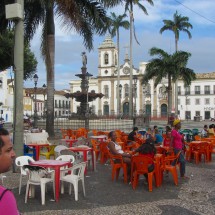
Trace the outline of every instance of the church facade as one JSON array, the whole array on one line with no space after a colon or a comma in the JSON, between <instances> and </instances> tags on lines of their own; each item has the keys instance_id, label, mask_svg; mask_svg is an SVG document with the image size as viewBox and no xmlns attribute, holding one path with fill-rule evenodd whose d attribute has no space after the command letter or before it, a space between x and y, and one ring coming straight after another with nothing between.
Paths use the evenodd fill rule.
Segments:
<instances>
[{"instance_id":1,"label":"church facade","mask_svg":"<svg viewBox=\"0 0 215 215\"><path fill-rule=\"evenodd\" d=\"M113 115L117 114L117 92L118 88L117 83L117 48L110 36L107 36L98 49L99 56L98 59L98 76L89 78L89 92L93 91L104 94L103 98L94 101L89 104L91 112L100 115ZM207 73L197 74L197 79L192 82L190 86L185 88L183 83L180 79L178 82L178 114L181 119L194 119L195 116L200 116L202 120L213 118L215 117L215 72L213 73ZM162 82L154 89L154 81L151 79L147 85L141 85L147 62L140 62L138 68L132 66L133 74L136 78L136 80L131 87L133 88L133 110L136 115L145 114L150 115L155 118L166 117L168 108L168 99L166 90L167 84L167 79L163 78ZM128 54L126 53L124 63L120 67L119 74L120 72L120 83L119 87L120 93L120 108L119 106L120 115L128 115L129 111L130 67L130 62ZM80 90L81 80L72 80L70 83L70 92L73 93ZM77 112L77 108L81 104L72 99L71 104L71 112Z\"/></svg>"}]
</instances>

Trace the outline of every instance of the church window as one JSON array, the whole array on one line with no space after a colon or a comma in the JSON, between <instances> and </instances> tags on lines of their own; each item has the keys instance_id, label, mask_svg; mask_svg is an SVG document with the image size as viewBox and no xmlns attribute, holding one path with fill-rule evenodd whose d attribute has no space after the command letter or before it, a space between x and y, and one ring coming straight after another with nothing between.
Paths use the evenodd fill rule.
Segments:
<instances>
[{"instance_id":1,"label":"church window","mask_svg":"<svg viewBox=\"0 0 215 215\"><path fill-rule=\"evenodd\" d=\"M105 70L105 74L108 74L108 70Z\"/></svg>"},{"instance_id":2,"label":"church window","mask_svg":"<svg viewBox=\"0 0 215 215\"><path fill-rule=\"evenodd\" d=\"M109 89L108 85L104 85L104 96L105 98L109 98Z\"/></svg>"},{"instance_id":3,"label":"church window","mask_svg":"<svg viewBox=\"0 0 215 215\"><path fill-rule=\"evenodd\" d=\"M128 97L129 95L129 88L128 84L126 84L124 85L125 91L125 97Z\"/></svg>"},{"instance_id":4,"label":"church window","mask_svg":"<svg viewBox=\"0 0 215 215\"><path fill-rule=\"evenodd\" d=\"M108 64L109 62L109 56L106 52L104 55L104 64Z\"/></svg>"}]
</instances>

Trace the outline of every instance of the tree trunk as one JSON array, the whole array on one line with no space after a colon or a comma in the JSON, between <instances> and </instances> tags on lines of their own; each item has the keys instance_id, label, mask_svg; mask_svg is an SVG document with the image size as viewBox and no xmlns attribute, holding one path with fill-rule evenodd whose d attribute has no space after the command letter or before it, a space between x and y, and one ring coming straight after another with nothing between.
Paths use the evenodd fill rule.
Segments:
<instances>
[{"instance_id":1,"label":"tree trunk","mask_svg":"<svg viewBox=\"0 0 215 215\"><path fill-rule=\"evenodd\" d=\"M133 63L132 48L132 44L133 28L133 9L131 4L130 6L130 80L129 97L129 116L132 117L133 117Z\"/></svg>"},{"instance_id":2,"label":"tree trunk","mask_svg":"<svg viewBox=\"0 0 215 215\"><path fill-rule=\"evenodd\" d=\"M55 78L55 69L54 71L55 63L55 33L54 14L54 4L53 7L48 9L47 12L47 23L48 27L47 32L47 46L46 55L45 62L46 60L47 78L47 114L46 125L46 129L51 139L52 138L54 137L54 94L55 88L54 84Z\"/></svg>"},{"instance_id":3,"label":"tree trunk","mask_svg":"<svg viewBox=\"0 0 215 215\"><path fill-rule=\"evenodd\" d=\"M172 106L172 86L170 85L172 85L171 81L171 77L172 76L168 75L168 121L169 123L169 118L171 114Z\"/></svg>"},{"instance_id":4,"label":"tree trunk","mask_svg":"<svg viewBox=\"0 0 215 215\"><path fill-rule=\"evenodd\" d=\"M178 80L176 80L175 83L175 114L178 115ZM175 49L177 53L178 50L178 39L176 36L175 41Z\"/></svg>"},{"instance_id":5,"label":"tree trunk","mask_svg":"<svg viewBox=\"0 0 215 215\"><path fill-rule=\"evenodd\" d=\"M118 73L117 78L117 113L119 117L120 114L120 91L119 93L120 89L119 87L120 83L120 71L119 56L120 53L119 48L119 27L117 30L117 47L118 51L117 58L117 75Z\"/></svg>"}]
</instances>

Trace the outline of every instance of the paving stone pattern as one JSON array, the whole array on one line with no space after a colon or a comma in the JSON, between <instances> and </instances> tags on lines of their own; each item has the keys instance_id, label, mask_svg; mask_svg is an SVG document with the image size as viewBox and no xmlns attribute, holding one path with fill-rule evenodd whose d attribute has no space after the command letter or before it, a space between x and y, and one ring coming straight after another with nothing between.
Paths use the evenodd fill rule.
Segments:
<instances>
[{"instance_id":1,"label":"paving stone pattern","mask_svg":"<svg viewBox=\"0 0 215 215\"><path fill-rule=\"evenodd\" d=\"M53 198L53 192L51 184L48 187L48 191L46 194L46 205L41 206L40 190L38 186L36 189L35 199L29 199L27 204L24 203L26 179L23 183L21 195L18 194L19 174L10 172L6 174L7 176L4 185L9 188L14 192L20 212L25 215L66 215L70 214L85 215L104 215L125 215L129 214L142 215L157 215L161 214L166 215L170 215L174 214L181 215L194 215L198 214L211 215L215 214L215 173L214 169L215 165L215 156L212 163L201 163L197 165L193 163L187 163L187 175L191 178L188 180L183 180L179 178L179 185L175 187L170 173L169 176L164 176L164 181L162 187L156 188L153 184L153 192L149 192L144 178L140 179L139 184L136 190L133 190L130 185L123 183L122 174L118 181L112 182L111 179L111 168L110 164L103 165L97 164L97 171L95 172L89 170L85 180L86 196L84 199L81 185L79 191L79 201L74 201L74 194L69 195L66 186L65 193L60 195L60 200L58 203L51 201Z\"/></svg>"}]
</instances>

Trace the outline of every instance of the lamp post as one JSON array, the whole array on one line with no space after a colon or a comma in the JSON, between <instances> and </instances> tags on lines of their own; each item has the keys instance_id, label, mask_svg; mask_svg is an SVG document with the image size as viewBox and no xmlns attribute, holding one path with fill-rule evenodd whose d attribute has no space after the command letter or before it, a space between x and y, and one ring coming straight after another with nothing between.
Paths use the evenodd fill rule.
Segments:
<instances>
[{"instance_id":1,"label":"lamp post","mask_svg":"<svg viewBox=\"0 0 215 215\"><path fill-rule=\"evenodd\" d=\"M119 115L121 115L121 105L122 91L122 86L123 85L119 84Z\"/></svg>"},{"instance_id":2,"label":"lamp post","mask_svg":"<svg viewBox=\"0 0 215 215\"><path fill-rule=\"evenodd\" d=\"M133 79L134 85L133 83L133 88L134 96L133 94L134 98L134 107L133 122L134 127L136 123L136 118L137 110L136 105L137 91L137 81L138 79L136 75L133 75Z\"/></svg>"},{"instance_id":3,"label":"lamp post","mask_svg":"<svg viewBox=\"0 0 215 215\"><path fill-rule=\"evenodd\" d=\"M34 86L35 84L34 91L34 95L35 93L34 100L35 98L34 111L34 128L38 127L37 126L37 104L36 100L37 102L36 95L37 87L38 77L36 73L33 77L34 81Z\"/></svg>"},{"instance_id":4,"label":"lamp post","mask_svg":"<svg viewBox=\"0 0 215 215\"><path fill-rule=\"evenodd\" d=\"M44 107L43 114L44 118L46 114L45 115L46 111L45 113L45 108L46 104L45 106L46 102L45 102L46 88L47 87L44 83L42 87L43 89L44 103Z\"/></svg>"}]
</instances>

